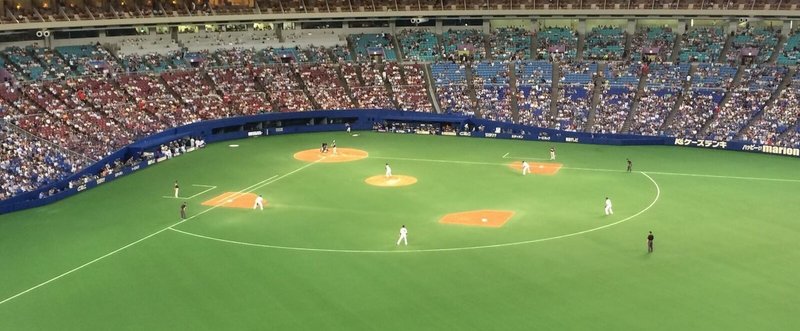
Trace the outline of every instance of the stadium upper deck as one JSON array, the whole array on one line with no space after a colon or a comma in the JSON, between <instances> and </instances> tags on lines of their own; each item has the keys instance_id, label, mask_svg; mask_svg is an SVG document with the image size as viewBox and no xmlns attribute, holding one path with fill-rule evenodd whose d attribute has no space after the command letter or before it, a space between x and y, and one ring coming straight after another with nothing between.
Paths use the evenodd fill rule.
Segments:
<instances>
[{"instance_id":1,"label":"stadium upper deck","mask_svg":"<svg viewBox=\"0 0 800 331\"><path fill-rule=\"evenodd\" d=\"M790 21L740 23L736 18L717 24L684 20L661 20L654 24L634 19L612 20L542 20L528 27L519 20L487 20L468 26L383 27L307 29L290 25L271 30L257 25L209 26L186 25L161 31L155 26L133 36L104 36L99 44L91 39L48 38L0 44L0 119L6 149L0 152L0 177L9 189L0 198L19 194L60 178L141 137L172 127L197 121L258 113L363 107L464 114L488 119L574 131L665 135L695 139L736 140L800 147L796 109L797 65L797 32ZM49 158L39 159L27 156L46 147ZM705 47L702 36L713 36L717 47ZM757 54L747 56L747 49L763 49Z\"/></svg>"},{"instance_id":2,"label":"stadium upper deck","mask_svg":"<svg viewBox=\"0 0 800 331\"><path fill-rule=\"evenodd\" d=\"M298 14L326 14L331 18L351 18L353 13L381 13L385 16L420 15L437 15L447 12L459 12L463 14L483 16L492 10L498 15L518 14L508 11L533 10L543 10L555 12L582 11L582 15L594 15L612 11L619 13L638 11L645 15L654 10L678 12L682 15L692 15L698 11L713 12L714 16L746 14L785 16L786 12L796 11L800 5L796 0L674 0L667 1L635 0L436 0L429 1L411 0L229 0L186 0L160 1L144 0L122 1L97 1L75 0L65 1L43 0L6 1L0 8L0 25L43 23L58 26L66 22L73 22L62 26L86 26L102 20L104 25L113 20L128 20L130 25L144 19L149 24L170 22L166 18L185 18L184 22L206 20L211 16L213 21L236 20L235 16L245 16L249 19L267 18L259 15L290 15L292 19L304 18ZM6 25L4 29L15 29Z\"/></svg>"}]
</instances>

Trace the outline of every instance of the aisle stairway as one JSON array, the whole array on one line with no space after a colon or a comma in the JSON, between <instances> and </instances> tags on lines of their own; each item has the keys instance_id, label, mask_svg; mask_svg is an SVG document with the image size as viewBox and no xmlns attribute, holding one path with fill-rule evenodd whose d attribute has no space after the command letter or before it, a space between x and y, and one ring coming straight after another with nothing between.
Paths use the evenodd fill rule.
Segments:
<instances>
[{"instance_id":1,"label":"aisle stairway","mask_svg":"<svg viewBox=\"0 0 800 331\"><path fill-rule=\"evenodd\" d=\"M731 84L726 89L726 91L718 106L721 110L731 98L734 92L740 85L743 74L745 70L745 65L741 65L737 68L737 72ZM715 112L715 114L705 122L698 135L700 137L705 137L709 135L710 125L716 121L719 116L720 112Z\"/></svg>"},{"instance_id":2,"label":"aisle stairway","mask_svg":"<svg viewBox=\"0 0 800 331\"><path fill-rule=\"evenodd\" d=\"M639 80L635 96L631 104L631 107L627 115L627 117L622 127L620 132L624 133L628 131L631 125L634 118L635 113L637 110L641 99L648 81L647 75L640 73Z\"/></svg>"},{"instance_id":3,"label":"aisle stairway","mask_svg":"<svg viewBox=\"0 0 800 331\"><path fill-rule=\"evenodd\" d=\"M738 131L734 137L734 141L735 140L741 139L743 134L746 130L749 127L763 117L765 111L771 107L781 95L784 89L786 89L791 83L793 77L798 68L790 68L787 72L778 86L764 105L763 109L748 120L747 124L742 127L739 132Z\"/></svg>"},{"instance_id":4,"label":"aisle stairway","mask_svg":"<svg viewBox=\"0 0 800 331\"><path fill-rule=\"evenodd\" d=\"M682 79L681 92L669 114L666 117L660 129L663 132L673 122L685 100L687 95L691 88L691 82ZM696 64L690 66L687 75L692 76L695 72L697 68Z\"/></svg>"}]
</instances>

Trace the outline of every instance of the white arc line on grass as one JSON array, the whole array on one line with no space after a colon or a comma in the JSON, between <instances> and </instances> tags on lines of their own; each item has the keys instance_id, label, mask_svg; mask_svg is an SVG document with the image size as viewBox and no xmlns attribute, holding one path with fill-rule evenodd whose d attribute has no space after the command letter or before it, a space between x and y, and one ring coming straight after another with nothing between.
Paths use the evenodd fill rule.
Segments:
<instances>
[{"instance_id":1,"label":"white arc line on grass","mask_svg":"<svg viewBox=\"0 0 800 331\"><path fill-rule=\"evenodd\" d=\"M48 280L0 301L1 305L18 297L50 283L81 269L105 258L115 254L123 250L139 243L154 236L192 219L226 204L222 203L211 207L176 223L137 240L108 253L83 264ZM325 158L312 162L281 176L276 175L249 186L237 192L238 196L249 193L258 188L268 185L317 163L324 159Z\"/></svg>"},{"instance_id":2,"label":"white arc line on grass","mask_svg":"<svg viewBox=\"0 0 800 331\"><path fill-rule=\"evenodd\" d=\"M446 248L430 249L408 250L363 250L341 249L310 248L300 247L292 247L243 242L225 239L217 238L171 228L170 230L183 234L209 240L238 245L255 247L287 250L319 252L346 253L415 253L438 252L459 251L506 247L542 242L571 237L604 229L630 220L642 214L647 211L657 203L660 197L661 191L657 182L651 177L647 173L639 172L650 180L656 188L656 195L652 202L646 207L635 214L621 220L590 229L563 235L517 242L498 244L475 246Z\"/></svg>"}]
</instances>

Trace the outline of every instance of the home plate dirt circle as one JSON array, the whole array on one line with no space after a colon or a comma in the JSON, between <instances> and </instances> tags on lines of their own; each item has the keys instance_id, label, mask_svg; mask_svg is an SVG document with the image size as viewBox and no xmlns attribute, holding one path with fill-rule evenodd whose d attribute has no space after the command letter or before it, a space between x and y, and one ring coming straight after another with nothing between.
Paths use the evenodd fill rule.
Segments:
<instances>
[{"instance_id":1,"label":"home plate dirt circle","mask_svg":"<svg viewBox=\"0 0 800 331\"><path fill-rule=\"evenodd\" d=\"M348 148L337 148L337 152L335 155L331 149L327 153L323 153L318 149L311 149L298 152L294 154L294 158L298 160L309 162L331 163L348 162L360 160L368 157L368 153L363 150Z\"/></svg>"},{"instance_id":2,"label":"home plate dirt circle","mask_svg":"<svg viewBox=\"0 0 800 331\"><path fill-rule=\"evenodd\" d=\"M394 175L390 177L386 177L385 175L378 175L370 177L365 180L366 183L371 185L385 187L396 187L412 185L416 183L417 179L416 177L400 175Z\"/></svg>"}]
</instances>

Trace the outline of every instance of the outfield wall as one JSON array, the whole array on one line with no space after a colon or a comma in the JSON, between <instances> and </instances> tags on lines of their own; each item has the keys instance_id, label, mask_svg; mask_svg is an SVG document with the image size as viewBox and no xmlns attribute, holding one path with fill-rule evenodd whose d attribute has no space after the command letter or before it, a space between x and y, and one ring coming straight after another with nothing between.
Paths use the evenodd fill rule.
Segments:
<instances>
[{"instance_id":1,"label":"outfield wall","mask_svg":"<svg viewBox=\"0 0 800 331\"><path fill-rule=\"evenodd\" d=\"M422 113L391 110L336 110L287 113L273 113L205 121L166 130L139 140L113 153L94 164L57 183L0 202L0 214L46 205L166 160L162 159L142 162L80 186L69 188L69 182L78 179L87 174L96 174L107 164L117 159L126 159L144 152L156 150L163 144L186 137L201 137L208 143L259 136L332 131L344 131L348 123L353 130L372 130L375 123L410 123L444 125L463 130L465 124L469 125L470 131L442 132L438 134L456 136L495 139L514 139L538 141L616 145L669 145L754 152L800 157L800 149L751 144L747 142L731 142L617 134L595 134L579 132L571 132L471 118L459 115ZM54 187L61 192L39 200L39 194L50 190ZM404 130L403 133L430 134L427 130L419 132ZM483 130L476 130L483 125Z\"/></svg>"}]
</instances>

